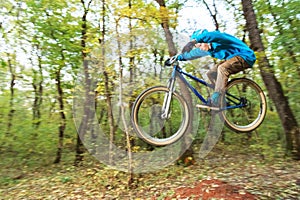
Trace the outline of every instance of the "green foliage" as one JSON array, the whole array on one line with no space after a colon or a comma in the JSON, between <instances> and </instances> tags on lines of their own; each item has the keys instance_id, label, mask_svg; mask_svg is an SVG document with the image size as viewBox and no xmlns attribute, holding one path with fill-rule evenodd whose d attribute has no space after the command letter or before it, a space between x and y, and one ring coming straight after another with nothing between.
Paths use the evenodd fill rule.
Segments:
<instances>
[{"instance_id":1,"label":"green foliage","mask_svg":"<svg viewBox=\"0 0 300 200\"><path fill-rule=\"evenodd\" d=\"M6 124L9 108L2 106L7 104L9 99L0 96L1 118L0 124L1 140L1 145L0 150L1 154L2 166L9 165L13 168L18 169L24 167L34 167L52 164L56 151L58 124L56 123L58 119L58 113L56 112L50 114L46 112L48 111L52 103L44 99L43 109L41 110L42 114L40 121L42 121L38 129L33 124L30 107L28 107L31 103L30 101L24 102L22 98L26 93L22 91L16 91L17 98L15 100L14 109L15 107L14 117L12 122L13 126L9 135L6 132ZM68 124L65 138L65 152L71 152L74 148L74 142L76 138L76 132L72 122L71 116L69 116Z\"/></svg>"},{"instance_id":2,"label":"green foliage","mask_svg":"<svg viewBox=\"0 0 300 200\"><path fill-rule=\"evenodd\" d=\"M62 77L63 98L66 106L64 111L67 115L67 127L64 138L63 155L63 162L70 164L73 159L77 134L75 128L72 117L72 100L75 82L77 78L82 78L82 53L86 53L91 62L91 70L95 70L94 75L97 80L97 117L105 133L109 135L110 129L107 109L104 70L108 77L108 87L110 95L115 98L119 93L121 69L123 74L123 81L130 93L124 95L124 100L129 106L143 90L154 85L166 85L169 69L162 66L168 52L164 34L161 24L162 17L168 18L171 28L177 27L178 11L183 5L181 1L168 1L166 9L160 10L154 2L135 0L131 2L131 8L126 1L106 1L104 13L101 9L102 3L94 0L87 16L86 46L82 48L82 21L83 9L80 1L52 0L26 0L17 5L7 1L0 2L3 7L0 11L1 16L6 16L1 19L1 34L0 65L0 157L1 161L0 168L5 168L11 176L4 176L0 182L6 184L14 184L19 182L14 175L21 171L47 166L53 162L57 147L59 120L59 110L57 99L56 76L59 71ZM300 95L298 87L300 83L299 70L299 1L273 1L270 6L264 1L256 1L255 6L262 27L265 45L268 56L273 64L276 75L281 82L296 117L300 120L300 106L299 101ZM229 145L242 144L254 151L259 151L267 158L277 158L284 155L282 147L285 142L279 120L275 111L269 111L263 124L249 139L247 135L239 135L225 130L224 143ZM40 119L33 120L33 104L35 95L32 84L42 80L43 92ZM10 76L7 52L14 56L13 65L15 69L16 83L14 88L13 107L9 107L11 92L9 86ZM79 179L72 169L73 174L58 174L54 181L65 185L75 183ZM198 134L195 139L200 143L204 137L208 123L207 113L201 113L201 119ZM110 179L102 179L101 175L106 173L96 171L97 185L105 187L118 187L118 183L110 184ZM115 143L125 149L125 135L123 130L116 125ZM186 71L199 75L199 69L204 65L197 60L185 65ZM250 77L263 86L258 70L254 68L250 73L235 75ZM132 139L135 144L132 151L145 151L150 147L141 141ZM9 113L11 109L15 109L12 121L12 128L9 135L5 134L7 130ZM165 172L165 176L173 176L177 173L183 175L180 171ZM242 17L239 13L237 24L243 24ZM160 194L162 198L172 193L168 191ZM32 125L37 121L42 122L38 128ZM92 172L83 172L84 176L91 177ZM203 174L192 175L196 178L204 178ZM106 54L104 59L101 51L104 46ZM104 38L106 47L99 38ZM106 36L101 35L104 27ZM40 63L42 72L38 75ZM132 69L132 77L127 76ZM120 120L120 116L116 115L116 121ZM104 14L105 22L100 21ZM117 42L121 44L120 50ZM206 64L208 60L202 61Z\"/></svg>"},{"instance_id":3,"label":"green foliage","mask_svg":"<svg viewBox=\"0 0 300 200\"><path fill-rule=\"evenodd\" d=\"M299 36L300 30L299 26L300 20L299 16L300 8L300 1L295 1L256 1L255 5L257 10L258 18L260 24L263 31L263 36L265 40L265 46L268 51L268 56L274 67L276 75L282 85L286 95L289 99L290 105L298 121L299 121L299 104L297 103L300 96L296 85L300 85L299 78L299 70L300 58L299 51L300 53Z\"/></svg>"}]
</instances>

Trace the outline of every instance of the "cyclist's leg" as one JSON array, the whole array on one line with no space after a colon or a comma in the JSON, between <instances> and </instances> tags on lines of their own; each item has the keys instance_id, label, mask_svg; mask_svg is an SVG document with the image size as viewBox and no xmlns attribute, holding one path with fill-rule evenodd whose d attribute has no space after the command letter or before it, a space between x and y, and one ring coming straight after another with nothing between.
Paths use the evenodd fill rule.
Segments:
<instances>
[{"instance_id":1,"label":"cyclist's leg","mask_svg":"<svg viewBox=\"0 0 300 200\"><path fill-rule=\"evenodd\" d=\"M231 74L235 74L246 69L250 67L241 57L237 56L234 57L226 61L219 65L218 64L217 72L217 76L215 88L215 92L219 92L220 93L224 92L225 87L227 83L228 79Z\"/></svg>"},{"instance_id":2,"label":"cyclist's leg","mask_svg":"<svg viewBox=\"0 0 300 200\"><path fill-rule=\"evenodd\" d=\"M214 87L216 82L217 76L218 66L225 62L226 61L223 61L213 66L207 73L208 74L206 74L209 79L212 85L213 83Z\"/></svg>"}]
</instances>

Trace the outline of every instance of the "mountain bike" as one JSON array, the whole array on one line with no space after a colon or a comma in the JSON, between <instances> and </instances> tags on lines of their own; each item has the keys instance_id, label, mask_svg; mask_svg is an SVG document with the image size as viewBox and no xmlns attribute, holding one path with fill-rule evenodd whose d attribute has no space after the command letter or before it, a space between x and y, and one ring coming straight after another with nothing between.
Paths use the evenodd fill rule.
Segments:
<instances>
[{"instance_id":1,"label":"mountain bike","mask_svg":"<svg viewBox=\"0 0 300 200\"><path fill-rule=\"evenodd\" d=\"M191 84L191 80L200 83L201 87L207 87L213 90L214 86L206 81L184 71L180 66L175 55L169 61L172 67L172 72L168 82L167 86L154 86L143 91L136 99L133 105L131 113L131 119L132 125L139 138L152 145L159 146L169 145L178 141L186 132L192 120L191 107L185 97L178 92L175 87L177 79L180 79L192 92L201 103L196 105L199 109L207 109L218 114L228 128L236 132L251 132L260 126L265 117L267 108L266 98L260 86L252 80L245 78L236 78L231 80L227 83L225 92L221 96L220 106L216 107L211 106L209 102L209 97L206 98ZM190 78L187 81L186 77Z\"/></svg>"}]
</instances>

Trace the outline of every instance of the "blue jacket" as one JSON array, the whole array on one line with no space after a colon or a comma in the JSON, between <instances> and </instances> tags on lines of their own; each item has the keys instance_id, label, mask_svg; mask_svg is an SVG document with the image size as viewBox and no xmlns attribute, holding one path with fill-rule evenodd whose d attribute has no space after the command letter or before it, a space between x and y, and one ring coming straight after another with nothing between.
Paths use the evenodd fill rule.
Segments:
<instances>
[{"instance_id":1,"label":"blue jacket","mask_svg":"<svg viewBox=\"0 0 300 200\"><path fill-rule=\"evenodd\" d=\"M203 30L199 30L194 32L191 37L191 40L195 40L199 43L211 43L211 49L207 51L204 51L198 48L195 48L189 52L186 52L178 56L178 60L191 60L205 56L209 55L215 58L223 60L227 60L232 58L236 56L240 56L251 66L253 66L256 60L255 54L245 43L233 36L226 33L222 33L218 31L209 32L205 29Z\"/></svg>"}]
</instances>

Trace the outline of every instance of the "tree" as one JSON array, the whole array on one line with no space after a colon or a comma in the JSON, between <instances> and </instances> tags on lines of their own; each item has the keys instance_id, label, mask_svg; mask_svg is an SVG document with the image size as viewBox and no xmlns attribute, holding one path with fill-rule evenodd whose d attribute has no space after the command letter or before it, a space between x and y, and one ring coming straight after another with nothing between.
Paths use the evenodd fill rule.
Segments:
<instances>
[{"instance_id":1,"label":"tree","mask_svg":"<svg viewBox=\"0 0 300 200\"><path fill-rule=\"evenodd\" d=\"M15 110L14 106L15 90L15 84L17 75L16 74L16 68L14 62L15 64L15 55L11 55L10 53L7 53L7 59L8 57L7 63L11 79L10 80L9 88L10 92L9 107L8 119L7 126L6 135L10 135L12 126L12 122Z\"/></svg>"},{"instance_id":2,"label":"tree","mask_svg":"<svg viewBox=\"0 0 300 200\"><path fill-rule=\"evenodd\" d=\"M66 99L68 83L64 78L67 72L76 72L76 68L78 68L78 64L80 61L80 45L75 42L80 30L77 23L68 23L71 21L77 21L77 18L71 15L71 12L65 9L66 7L70 10L74 9L74 7L69 6L67 1L44 1L26 0L26 12L29 22L31 28L30 31L34 37L28 37L28 40L35 44L39 44L40 54L40 59L39 61L42 68L49 74L51 79L56 81L54 83L55 86L57 111L59 119L58 122L58 142L56 156L54 163L58 163L61 162L65 131L67 126L66 103Z\"/></svg>"},{"instance_id":3,"label":"tree","mask_svg":"<svg viewBox=\"0 0 300 200\"><path fill-rule=\"evenodd\" d=\"M171 32L169 24L169 17L168 10L166 6L165 0L156 0L160 7L161 21L161 25L164 31L166 39L167 45L168 43L169 55L172 56L173 56L177 54L177 49L174 42L172 33Z\"/></svg>"},{"instance_id":4,"label":"tree","mask_svg":"<svg viewBox=\"0 0 300 200\"><path fill-rule=\"evenodd\" d=\"M32 86L34 91L34 99L32 113L33 117L33 121L32 123L33 125L36 129L39 128L39 127L41 123L41 110L43 99L43 84L44 80L42 66L42 59L40 53L41 50L40 49L39 44L35 44L33 43L35 53L36 53L38 64L37 62L38 68L39 69L35 70L33 66L32 70L33 74ZM32 58L30 58L32 65L34 66L34 62Z\"/></svg>"},{"instance_id":5,"label":"tree","mask_svg":"<svg viewBox=\"0 0 300 200\"><path fill-rule=\"evenodd\" d=\"M297 122L290 107L287 99L284 93L281 85L278 81L274 74L274 69L271 65L265 53L265 48L260 35L260 31L258 25L252 2L251 0L242 0L242 3L244 14L246 21L246 25L249 35L251 46L257 53L258 63L261 75L271 98L275 105L283 127L285 132L287 145L286 146L287 150L292 153L295 159L300 159L300 130Z\"/></svg>"},{"instance_id":6,"label":"tree","mask_svg":"<svg viewBox=\"0 0 300 200\"><path fill-rule=\"evenodd\" d=\"M7 74L9 77L9 104L8 106L9 110L7 116L7 123L5 132L7 136L11 136L11 130L13 125L13 121L15 110L15 98L16 94L15 93L16 89L15 87L18 75L17 72L17 66L18 64L16 60L16 52L13 48L12 46L12 42L10 38L11 35L16 36L17 36L17 34L15 30L16 24L15 22L17 17L15 17L19 15L19 9L11 4L10 2L6 2L3 6L6 11L11 14L12 18L13 19L9 21L12 25L12 27L7 28L10 30L5 30L1 22L1 24L0 29L2 34L1 35L4 40L6 44L7 45L3 45L3 49L5 49L5 53L3 53L4 55L2 59L2 64L6 68L7 66ZM6 59L3 59L5 55Z\"/></svg>"},{"instance_id":7,"label":"tree","mask_svg":"<svg viewBox=\"0 0 300 200\"><path fill-rule=\"evenodd\" d=\"M165 0L156 0L160 7L161 25L164 31L167 44L168 44L169 56L173 56L177 54L177 49L174 42L172 33L171 32L169 24L169 18L168 9L167 9ZM181 92L183 96L188 103L190 111L191 110L193 110L192 105L192 99L191 95L186 87L186 86L182 81L178 81L179 83L179 87L181 88ZM191 164L194 159L192 146L189 146L183 154L182 154L178 160L179 162L184 163L185 163L188 159ZM186 132L187 133L191 133L193 128L192 119L190 124L189 122L189 126ZM184 137L184 141L185 140L182 144L183 145L190 144L189 140L192 139L187 136L188 137ZM193 117L191 114L191 118L193 119Z\"/></svg>"},{"instance_id":8,"label":"tree","mask_svg":"<svg viewBox=\"0 0 300 200\"><path fill-rule=\"evenodd\" d=\"M77 136L75 152L76 153L75 158L74 165L78 167L79 164L83 159L84 148L83 147L82 141L86 132L87 128L91 122L94 116L93 108L90 108L94 105L89 101L94 97L91 79L91 77L88 60L87 38L88 26L87 18L92 0L90 0L86 3L84 0L80 0L83 8L83 12L81 24L81 56L83 65L84 77L85 98L84 107L84 113L82 117L83 118L79 127L78 133Z\"/></svg>"},{"instance_id":9,"label":"tree","mask_svg":"<svg viewBox=\"0 0 300 200\"><path fill-rule=\"evenodd\" d=\"M215 0L213 2L214 12L215 10L214 15L208 4L205 0L202 0L210 14L212 18L216 28L216 30L219 30L219 23L217 19L217 13L218 15L216 5L215 3Z\"/></svg>"}]
</instances>

